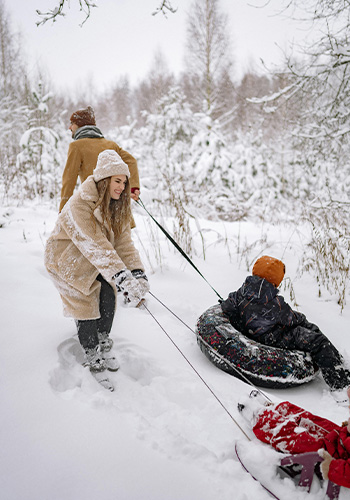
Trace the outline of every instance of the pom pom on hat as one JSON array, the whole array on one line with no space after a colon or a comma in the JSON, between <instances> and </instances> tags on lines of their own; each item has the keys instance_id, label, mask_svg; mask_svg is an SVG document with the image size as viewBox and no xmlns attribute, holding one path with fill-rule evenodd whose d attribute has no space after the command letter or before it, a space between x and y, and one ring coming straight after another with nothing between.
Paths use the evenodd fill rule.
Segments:
<instances>
[{"instance_id":1,"label":"pom pom on hat","mask_svg":"<svg viewBox=\"0 0 350 500\"><path fill-rule=\"evenodd\" d=\"M79 128L83 126L90 125L91 125L95 126L96 124L94 110L91 106L88 106L87 108L75 111L71 116L70 119L71 123L75 123Z\"/></svg>"},{"instance_id":2,"label":"pom pom on hat","mask_svg":"<svg viewBox=\"0 0 350 500\"><path fill-rule=\"evenodd\" d=\"M96 167L93 171L93 177L96 183L97 182L108 177L119 175L126 175L129 179L130 175L130 172L127 164L121 158L116 151L112 150L103 150L98 156Z\"/></svg>"},{"instance_id":3,"label":"pom pom on hat","mask_svg":"<svg viewBox=\"0 0 350 500\"><path fill-rule=\"evenodd\" d=\"M285 266L282 261L272 257L267 256L263 256L254 263L252 274L260 277L265 279L271 283L276 287L278 287L283 279L285 272Z\"/></svg>"}]
</instances>

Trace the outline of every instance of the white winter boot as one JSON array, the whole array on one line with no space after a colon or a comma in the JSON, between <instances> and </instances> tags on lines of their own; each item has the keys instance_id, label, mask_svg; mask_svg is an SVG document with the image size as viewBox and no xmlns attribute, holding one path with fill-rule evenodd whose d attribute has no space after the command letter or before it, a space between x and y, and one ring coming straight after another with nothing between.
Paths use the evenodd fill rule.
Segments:
<instances>
[{"instance_id":1,"label":"white winter boot","mask_svg":"<svg viewBox=\"0 0 350 500\"><path fill-rule=\"evenodd\" d=\"M97 372L101 372L106 370L106 364L104 359L103 359L101 347L98 344L95 348L85 349L85 361L84 366L90 367L90 371L95 373Z\"/></svg>"},{"instance_id":2,"label":"white winter boot","mask_svg":"<svg viewBox=\"0 0 350 500\"><path fill-rule=\"evenodd\" d=\"M101 386L110 391L114 391L114 387L108 378L106 374L106 370L107 366L106 362L102 356L101 348L99 345L94 348L85 350L85 361L84 366L89 367L90 371L94 378L98 381Z\"/></svg>"},{"instance_id":3,"label":"white winter boot","mask_svg":"<svg viewBox=\"0 0 350 500\"><path fill-rule=\"evenodd\" d=\"M108 334L104 333L98 333L99 344L101 351L101 355L105 363L107 370L112 371L116 371L119 369L120 365L117 359L114 351L112 350L114 342L109 336Z\"/></svg>"},{"instance_id":4,"label":"white winter boot","mask_svg":"<svg viewBox=\"0 0 350 500\"><path fill-rule=\"evenodd\" d=\"M252 426L254 426L256 422L258 416L261 411L262 410L271 404L258 390L253 390L250 394L248 398L245 398L242 402L238 403L238 410L241 414L244 419Z\"/></svg>"}]
</instances>

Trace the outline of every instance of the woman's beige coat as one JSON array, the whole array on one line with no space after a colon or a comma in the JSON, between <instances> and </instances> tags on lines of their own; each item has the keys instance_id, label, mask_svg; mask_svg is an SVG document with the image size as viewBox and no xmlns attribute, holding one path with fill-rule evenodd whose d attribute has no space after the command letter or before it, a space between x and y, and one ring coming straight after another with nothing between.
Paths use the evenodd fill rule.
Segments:
<instances>
[{"instance_id":1,"label":"woman's beige coat","mask_svg":"<svg viewBox=\"0 0 350 500\"><path fill-rule=\"evenodd\" d=\"M80 187L66 205L59 216L54 229L46 244L45 255L45 264L49 273L60 293L63 303L64 315L70 317L81 320L90 319L96 319L100 317L99 306L100 282L95 279L99 274L114 287L112 278L115 274L124 269L144 269L138 252L132 243L130 224L126 224L120 236L115 239L113 232L103 225L99 208L95 209L98 198L98 193L94 179L91 175Z\"/></svg>"}]
</instances>

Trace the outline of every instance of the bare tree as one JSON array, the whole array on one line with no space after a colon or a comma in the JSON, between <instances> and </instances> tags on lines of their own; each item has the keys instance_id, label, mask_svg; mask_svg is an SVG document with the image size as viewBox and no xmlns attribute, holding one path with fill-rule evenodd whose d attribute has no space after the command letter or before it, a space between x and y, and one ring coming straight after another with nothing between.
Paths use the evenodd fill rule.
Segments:
<instances>
[{"instance_id":1,"label":"bare tree","mask_svg":"<svg viewBox=\"0 0 350 500\"><path fill-rule=\"evenodd\" d=\"M278 108L281 102L293 102L298 111L289 142L293 147L293 165L295 172L289 171L288 181L294 177L294 191L299 192L299 199L303 209L305 218L312 226L312 237L308 252L304 260L304 269L308 272L313 271L321 290L323 286L333 293L338 293L338 304L344 306L349 279L349 243L350 239L349 214L350 171L349 167L350 137L350 0L279 0L279 6L284 8L283 14L299 18L312 31L299 48L299 57L288 55L285 73L287 84L272 94L257 101L270 108Z\"/></svg>"},{"instance_id":2,"label":"bare tree","mask_svg":"<svg viewBox=\"0 0 350 500\"><path fill-rule=\"evenodd\" d=\"M107 131L113 128L125 125L133 118L134 110L134 105L132 97L132 89L128 76L121 76L112 86L110 90L100 96L95 107L95 112L98 119L99 126L103 131Z\"/></svg>"},{"instance_id":3,"label":"bare tree","mask_svg":"<svg viewBox=\"0 0 350 500\"><path fill-rule=\"evenodd\" d=\"M5 9L3 1L0 0L0 99L11 93L15 96L22 95L26 81L25 77L26 73L23 60L23 55L20 37L18 33L14 33L11 28L9 15Z\"/></svg>"},{"instance_id":4,"label":"bare tree","mask_svg":"<svg viewBox=\"0 0 350 500\"><path fill-rule=\"evenodd\" d=\"M240 83L236 88L237 102L237 128L238 128L246 132L252 129L261 129L262 122L264 118L264 114L261 110L261 106L255 105L249 102L249 98L256 95L256 97L263 96L269 93L272 87L271 82L267 76L261 76L256 74L252 71L248 71L244 75Z\"/></svg>"},{"instance_id":5,"label":"bare tree","mask_svg":"<svg viewBox=\"0 0 350 500\"><path fill-rule=\"evenodd\" d=\"M134 94L135 110L139 124L144 124L143 112L146 111L152 113L156 113L158 101L166 95L171 87L176 83L173 75L170 71L165 58L160 49L155 53L151 67L147 75L140 83L135 90Z\"/></svg>"},{"instance_id":6,"label":"bare tree","mask_svg":"<svg viewBox=\"0 0 350 500\"><path fill-rule=\"evenodd\" d=\"M286 76L288 80L288 86L270 96L266 97L265 102L271 105L281 101L293 100L299 103L299 107L302 111L299 121L299 136L320 141L328 139L339 141L346 137L350 137L350 6L349 0L284 0L285 7L284 16L290 8L293 17L297 11L304 21L312 25L313 35L310 42L298 49L304 58L296 59L289 54L286 63Z\"/></svg>"},{"instance_id":7,"label":"bare tree","mask_svg":"<svg viewBox=\"0 0 350 500\"><path fill-rule=\"evenodd\" d=\"M11 28L10 18L4 6L4 2L0 0L0 134L1 138L0 149L0 182L2 193L7 193L8 188L16 176L16 156L19 150L19 143L21 135L25 129L27 112L28 106L27 99L29 95L29 85L19 34L14 32Z\"/></svg>"},{"instance_id":8,"label":"bare tree","mask_svg":"<svg viewBox=\"0 0 350 500\"><path fill-rule=\"evenodd\" d=\"M197 110L204 110L213 118L223 118L224 113L228 119L233 107L233 86L231 75L233 63L231 56L231 45L228 33L228 16L219 10L219 0L194 0L188 18L186 50L186 59L185 59L187 74L186 84L187 88L187 94L191 93Z\"/></svg>"}]
</instances>

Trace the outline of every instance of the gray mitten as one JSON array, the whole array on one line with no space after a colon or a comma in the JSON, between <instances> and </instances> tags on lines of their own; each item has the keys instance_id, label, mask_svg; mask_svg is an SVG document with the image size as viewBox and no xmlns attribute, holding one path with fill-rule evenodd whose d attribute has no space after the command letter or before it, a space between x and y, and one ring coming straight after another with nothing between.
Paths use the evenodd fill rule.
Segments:
<instances>
[{"instance_id":1,"label":"gray mitten","mask_svg":"<svg viewBox=\"0 0 350 500\"><path fill-rule=\"evenodd\" d=\"M142 291L143 297L150 291L150 287L148 281L148 279L146 275L143 270L138 269L136 269L131 271L133 277L137 279Z\"/></svg>"},{"instance_id":2,"label":"gray mitten","mask_svg":"<svg viewBox=\"0 0 350 500\"><path fill-rule=\"evenodd\" d=\"M123 293L125 297L127 303L133 306L137 306L139 304L143 297L142 289L137 279L133 277L133 276L129 270L125 269L116 274L113 278L115 283L120 289Z\"/></svg>"}]
</instances>

